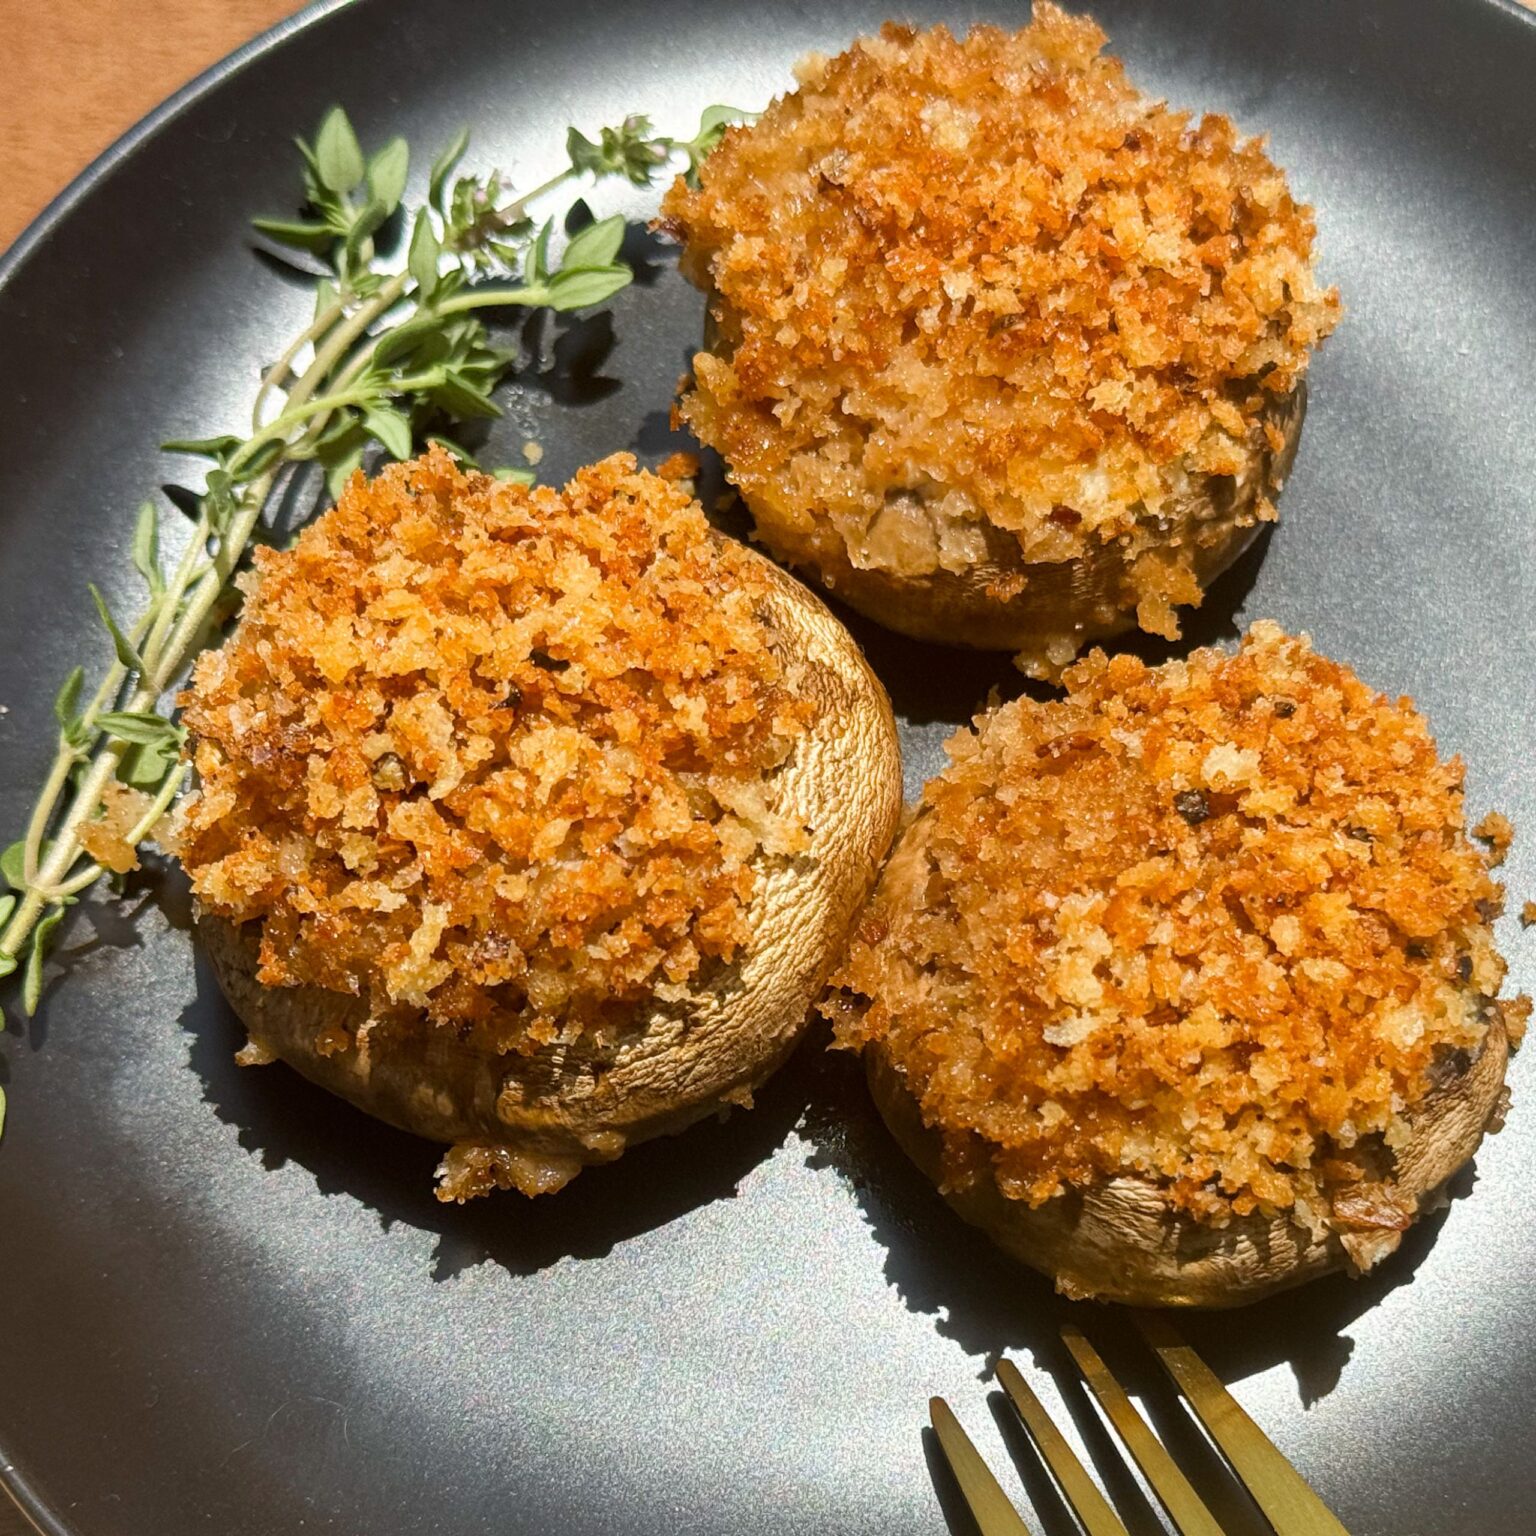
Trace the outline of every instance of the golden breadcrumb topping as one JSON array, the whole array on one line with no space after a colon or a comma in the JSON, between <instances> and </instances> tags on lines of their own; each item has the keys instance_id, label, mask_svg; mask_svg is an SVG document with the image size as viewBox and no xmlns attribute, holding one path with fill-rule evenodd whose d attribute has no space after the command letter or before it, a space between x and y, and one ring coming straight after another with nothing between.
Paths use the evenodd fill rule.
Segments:
<instances>
[{"instance_id":1,"label":"golden breadcrumb topping","mask_svg":"<svg viewBox=\"0 0 1536 1536\"><path fill-rule=\"evenodd\" d=\"M745 939L758 857L801 850L805 831L775 815L768 781L808 722L763 606L767 589L755 556L712 533L696 503L622 454L583 470L563 491L515 487L462 471L438 449L366 482L359 476L287 554L260 549L239 627L222 649L201 657L183 705L200 787L184 815L178 848L200 902L220 916L261 923L261 981L367 995L376 1009L402 1005L499 1050L530 1047L624 1018L624 1005L679 988L711 961L730 961Z\"/></svg>"},{"instance_id":2,"label":"golden breadcrumb topping","mask_svg":"<svg viewBox=\"0 0 1536 1536\"><path fill-rule=\"evenodd\" d=\"M1264 409L1297 387L1312 349L1337 323L1338 298L1313 278L1314 219L1260 146L1219 115L1195 120L1137 92L1094 23L1037 0L1034 24L1017 34L980 26L963 38L891 24L834 58L805 61L798 90L775 101L755 125L731 129L703 167L697 191L678 180L664 199L662 225L686 243L685 271L714 294L721 345L695 359L696 384L681 413L705 443L721 452L756 515L783 542L811 551L830 525L858 564L902 573L966 569L983 558L985 524L1013 533L1029 561L1067 561L1097 541L1133 532L1152 540L1159 511L1186 493L1189 475L1236 475L1265 436L1281 447Z\"/></svg>"},{"instance_id":3,"label":"golden breadcrumb topping","mask_svg":"<svg viewBox=\"0 0 1536 1536\"><path fill-rule=\"evenodd\" d=\"M1390 701L1273 624L1255 624L1235 656L1207 649L1157 668L1097 650L1067 672L1064 699L1002 706L948 743L951 765L926 787L915 824L863 917L826 1007L845 1046L879 1042L905 1076L927 1123L944 1131L953 1172L987 1158L1005 1194L1037 1205L1064 1190L1127 1173L1160 1182L1175 1204L1204 1219L1299 1205L1314 1218L1404 1138L1405 1118L1450 1052L1478 1050L1497 1006L1518 1035L1529 1002L1492 1003L1505 973L1490 930L1503 894L1465 833L1460 760L1443 761L1411 700ZM895 879L916 840L924 851L915 878Z\"/></svg>"}]
</instances>

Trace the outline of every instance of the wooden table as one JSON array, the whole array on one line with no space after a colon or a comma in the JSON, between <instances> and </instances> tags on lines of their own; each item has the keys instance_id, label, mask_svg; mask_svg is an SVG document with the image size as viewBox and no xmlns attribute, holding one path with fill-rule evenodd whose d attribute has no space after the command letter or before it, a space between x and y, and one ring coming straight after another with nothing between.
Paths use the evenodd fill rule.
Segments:
<instances>
[{"instance_id":1,"label":"wooden table","mask_svg":"<svg viewBox=\"0 0 1536 1536\"><path fill-rule=\"evenodd\" d=\"M299 8L300 0L67 0L0 0L0 50L5 76L0 102L0 248L5 249L55 194L96 155L182 84L270 25Z\"/></svg>"}]
</instances>

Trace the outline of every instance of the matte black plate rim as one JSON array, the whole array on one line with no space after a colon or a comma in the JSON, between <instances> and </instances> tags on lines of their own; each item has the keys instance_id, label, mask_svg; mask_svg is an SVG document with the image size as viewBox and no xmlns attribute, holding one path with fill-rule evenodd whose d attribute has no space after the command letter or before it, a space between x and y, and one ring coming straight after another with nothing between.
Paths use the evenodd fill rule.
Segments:
<instances>
[{"instance_id":1,"label":"matte black plate rim","mask_svg":"<svg viewBox=\"0 0 1536 1536\"><path fill-rule=\"evenodd\" d=\"M0 289L39 251L58 224L93 192L95 187L189 105L201 98L229 77L304 28L356 0L314 0L198 74L132 126L88 164L42 210L0 257ZM1491 0L1497 4L1513 0Z\"/></svg>"},{"instance_id":2,"label":"matte black plate rim","mask_svg":"<svg viewBox=\"0 0 1536 1536\"><path fill-rule=\"evenodd\" d=\"M60 221L90 194L94 187L185 108L232 75L306 27L358 0L310 0L309 4L198 74L134 125L95 158L51 200L0 257L0 289L36 253ZM1527 25L1536 28L1536 13L1516 0L1473 0L1519 18Z\"/></svg>"}]
</instances>

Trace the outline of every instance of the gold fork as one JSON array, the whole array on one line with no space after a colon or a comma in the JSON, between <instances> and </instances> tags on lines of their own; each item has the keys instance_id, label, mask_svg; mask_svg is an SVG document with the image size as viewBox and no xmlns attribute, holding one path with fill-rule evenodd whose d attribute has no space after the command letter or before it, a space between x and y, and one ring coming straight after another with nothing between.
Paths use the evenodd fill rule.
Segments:
<instances>
[{"instance_id":1,"label":"gold fork","mask_svg":"<svg viewBox=\"0 0 1536 1536\"><path fill-rule=\"evenodd\" d=\"M1279 1536L1348 1536L1347 1532L1299 1474L1164 1318L1139 1315L1137 1326L1173 1382ZM1061 1329L1062 1339L1094 1397L1182 1536L1223 1536L1222 1529L1085 1336L1070 1324ZM1128 1536L1125 1527L1015 1366L1005 1358L998 1364L997 1378L1087 1536ZM981 1536L1030 1536L1030 1528L1015 1509L943 1397L930 1399L931 1423Z\"/></svg>"}]
</instances>

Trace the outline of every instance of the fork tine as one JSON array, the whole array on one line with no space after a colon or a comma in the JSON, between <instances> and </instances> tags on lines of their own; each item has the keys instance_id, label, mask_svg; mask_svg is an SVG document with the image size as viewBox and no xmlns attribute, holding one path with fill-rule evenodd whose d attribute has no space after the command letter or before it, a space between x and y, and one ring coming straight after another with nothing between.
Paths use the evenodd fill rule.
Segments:
<instances>
[{"instance_id":1,"label":"fork tine","mask_svg":"<svg viewBox=\"0 0 1536 1536\"><path fill-rule=\"evenodd\" d=\"M1062 1327L1061 1335L1089 1388L1183 1536L1223 1536L1222 1530L1196 1492L1084 1335L1070 1324Z\"/></svg>"},{"instance_id":2,"label":"fork tine","mask_svg":"<svg viewBox=\"0 0 1536 1536\"><path fill-rule=\"evenodd\" d=\"M1126 1529L1046 1412L1039 1400L1014 1364L1005 1358L999 1361L996 1374L1087 1536L1128 1536Z\"/></svg>"},{"instance_id":3,"label":"fork tine","mask_svg":"<svg viewBox=\"0 0 1536 1536\"><path fill-rule=\"evenodd\" d=\"M1165 1319L1148 1315L1137 1315L1136 1324L1171 1378L1267 1517L1278 1536L1348 1536L1347 1531L1296 1470Z\"/></svg>"},{"instance_id":4,"label":"fork tine","mask_svg":"<svg viewBox=\"0 0 1536 1536\"><path fill-rule=\"evenodd\" d=\"M945 1400L937 1396L930 1398L930 1420L952 1471L982 1536L1030 1536L1030 1530L1008 1498Z\"/></svg>"}]
</instances>

